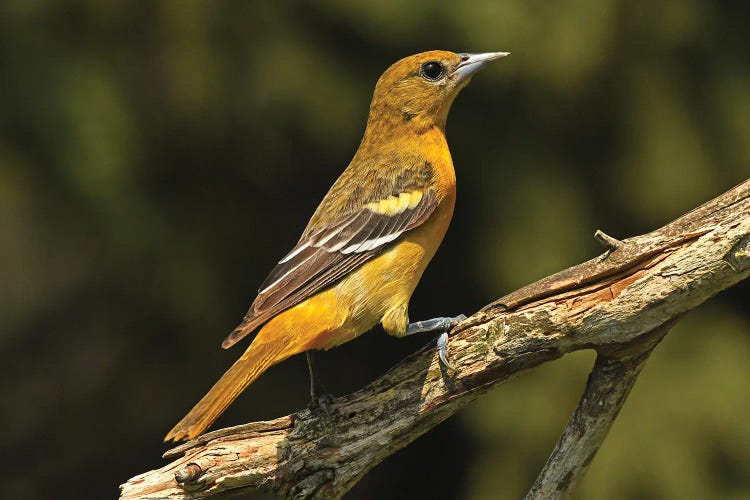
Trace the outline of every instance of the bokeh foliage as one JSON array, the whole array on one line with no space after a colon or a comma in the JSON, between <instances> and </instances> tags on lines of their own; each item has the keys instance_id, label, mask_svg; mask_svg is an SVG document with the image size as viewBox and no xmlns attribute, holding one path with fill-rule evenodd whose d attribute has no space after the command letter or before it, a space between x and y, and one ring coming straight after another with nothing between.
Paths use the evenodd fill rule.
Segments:
<instances>
[{"instance_id":1,"label":"bokeh foliage","mask_svg":"<svg viewBox=\"0 0 750 500\"><path fill-rule=\"evenodd\" d=\"M447 129L460 183L455 223L412 301L412 318L470 312L511 289L600 253L591 236L598 227L619 238L642 233L662 224L748 177L750 170L750 7L742 2L607 0L574 3L520 0L409 2L386 0L299 2L131 2L8 0L0 8L0 339L4 384L3 498L59 498L72 487L91 498L112 498L120 481L160 463L161 438L239 354L220 350L219 341L239 321L268 269L292 246L316 204L350 158L360 139L374 80L396 58L433 48L473 51L510 50L513 55L481 73L456 102ZM750 315L746 283L720 296L679 324L654 354L581 488L581 498L745 498L750 496ZM594 357L582 352L530 372L502 386L380 466L352 491L352 497L519 498L532 482L574 406ZM367 383L428 339L390 339L378 330L323 356L323 372L333 393L347 393ZM307 404L304 360L293 359L270 370L239 399L217 425L275 417Z\"/></svg>"}]
</instances>

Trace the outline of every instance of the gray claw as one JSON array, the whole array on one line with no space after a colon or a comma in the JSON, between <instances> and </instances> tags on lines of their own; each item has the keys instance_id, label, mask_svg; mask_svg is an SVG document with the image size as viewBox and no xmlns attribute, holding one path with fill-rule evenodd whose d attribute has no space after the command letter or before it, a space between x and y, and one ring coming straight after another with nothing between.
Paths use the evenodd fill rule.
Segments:
<instances>
[{"instance_id":1,"label":"gray claw","mask_svg":"<svg viewBox=\"0 0 750 500\"><path fill-rule=\"evenodd\" d=\"M459 314L459 315L453 318L453 321L451 325L451 328L456 325L460 322L468 318L467 317L467 316L463 314Z\"/></svg>"},{"instance_id":2,"label":"gray claw","mask_svg":"<svg viewBox=\"0 0 750 500\"><path fill-rule=\"evenodd\" d=\"M447 332L444 332L438 337L437 342L437 347L439 359L442 364L448 369L453 369L448 360L447 343L449 338Z\"/></svg>"},{"instance_id":3,"label":"gray claw","mask_svg":"<svg viewBox=\"0 0 750 500\"><path fill-rule=\"evenodd\" d=\"M316 383L311 393L311 401L309 407L312 411L319 410L328 416L331 416L331 405L334 400L333 396L328 392L322 384Z\"/></svg>"}]
</instances>

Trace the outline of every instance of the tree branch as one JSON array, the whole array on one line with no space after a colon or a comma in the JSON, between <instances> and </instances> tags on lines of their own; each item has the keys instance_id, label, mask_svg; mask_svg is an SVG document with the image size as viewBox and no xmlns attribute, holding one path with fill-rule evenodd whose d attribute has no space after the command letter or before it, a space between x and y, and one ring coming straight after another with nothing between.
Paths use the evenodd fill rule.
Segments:
<instances>
[{"instance_id":1,"label":"tree branch","mask_svg":"<svg viewBox=\"0 0 750 500\"><path fill-rule=\"evenodd\" d=\"M529 494L529 498L540 498L547 491L569 492L600 445L655 342L675 320L714 295L750 275L750 179L664 227L644 235L616 242L607 255L565 270L505 296L459 324L452 333L448 346L453 370L442 369L432 346L422 349L358 392L334 400L330 417L307 410L266 422L258 422L211 432L164 454L174 460L164 467L136 476L121 486L121 499L148 498L196 499L254 490L267 490L284 497L313 498L341 496L376 465L497 384L522 371L580 349L594 348L600 353L584 395L550 460ZM584 444L588 453L569 454L578 442Z\"/></svg>"},{"instance_id":2,"label":"tree branch","mask_svg":"<svg viewBox=\"0 0 750 500\"><path fill-rule=\"evenodd\" d=\"M668 322L624 347L612 349L602 349L598 355L582 396L575 411L553 451L528 494L525 500L544 500L552 498L565 498L569 497L588 468L607 435L652 351L676 321L676 319Z\"/></svg>"}]
</instances>

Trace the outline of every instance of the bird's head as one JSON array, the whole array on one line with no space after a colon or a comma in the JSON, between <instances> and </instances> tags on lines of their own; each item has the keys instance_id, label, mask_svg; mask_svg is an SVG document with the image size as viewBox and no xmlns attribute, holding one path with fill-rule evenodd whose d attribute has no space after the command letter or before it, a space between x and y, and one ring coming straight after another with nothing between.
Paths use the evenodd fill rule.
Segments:
<instances>
[{"instance_id":1,"label":"bird's head","mask_svg":"<svg viewBox=\"0 0 750 500\"><path fill-rule=\"evenodd\" d=\"M466 86L473 75L490 61L507 56L508 52L501 52L470 54L436 50L413 55L397 61L386 70L377 82L370 110L368 124L385 121L395 124L402 122L412 122L419 127L435 125L444 128L446 118L452 102L462 88Z\"/></svg>"}]
</instances>

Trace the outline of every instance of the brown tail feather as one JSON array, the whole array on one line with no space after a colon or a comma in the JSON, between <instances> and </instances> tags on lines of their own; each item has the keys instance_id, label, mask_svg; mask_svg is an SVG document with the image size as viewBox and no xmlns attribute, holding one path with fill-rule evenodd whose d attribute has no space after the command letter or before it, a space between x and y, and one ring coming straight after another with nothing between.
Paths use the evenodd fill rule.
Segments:
<instances>
[{"instance_id":1,"label":"brown tail feather","mask_svg":"<svg viewBox=\"0 0 750 500\"><path fill-rule=\"evenodd\" d=\"M282 339L277 338L270 342L264 342L258 337L244 353L209 391L193 408L166 436L164 441L179 441L185 439L192 439L203 433L225 410L236 398L239 394L260 376L269 367L293 354L285 352L290 348L289 344Z\"/></svg>"},{"instance_id":2,"label":"brown tail feather","mask_svg":"<svg viewBox=\"0 0 750 500\"><path fill-rule=\"evenodd\" d=\"M240 325L238 325L222 343L222 348L227 349L233 346L253 331L259 326L274 315L265 314L255 317L248 313Z\"/></svg>"}]
</instances>

